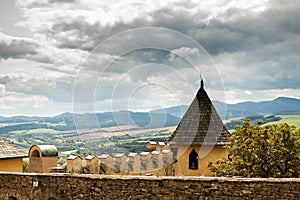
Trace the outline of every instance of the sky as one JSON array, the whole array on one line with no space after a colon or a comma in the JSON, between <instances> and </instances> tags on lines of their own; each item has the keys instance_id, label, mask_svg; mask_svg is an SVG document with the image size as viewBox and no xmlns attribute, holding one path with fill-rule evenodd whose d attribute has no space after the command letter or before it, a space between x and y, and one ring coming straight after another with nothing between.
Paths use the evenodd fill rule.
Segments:
<instances>
[{"instance_id":1,"label":"sky","mask_svg":"<svg viewBox=\"0 0 300 200\"><path fill-rule=\"evenodd\" d=\"M206 89L211 99L230 103L271 100L280 96L300 98L300 1L288 0L255 0L251 1L229 0L181 0L159 1L130 0L126 1L108 0L95 1L86 0L0 0L0 116L27 115L51 116L65 112L100 112L127 109L135 111L145 111L183 104L187 105L192 101L200 85L200 75L204 80Z\"/></svg>"}]
</instances>

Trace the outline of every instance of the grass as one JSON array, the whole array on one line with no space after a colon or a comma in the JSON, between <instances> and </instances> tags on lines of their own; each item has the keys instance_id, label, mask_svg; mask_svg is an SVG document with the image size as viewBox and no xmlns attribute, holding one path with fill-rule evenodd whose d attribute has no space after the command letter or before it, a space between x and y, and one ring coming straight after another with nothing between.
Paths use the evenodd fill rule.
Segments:
<instances>
[{"instance_id":1,"label":"grass","mask_svg":"<svg viewBox=\"0 0 300 200\"><path fill-rule=\"evenodd\" d=\"M273 122L271 122L263 125L272 124L276 124L287 123L287 124L296 126L298 129L300 126L300 115L283 115L279 117L283 118L279 121Z\"/></svg>"},{"instance_id":2,"label":"grass","mask_svg":"<svg viewBox=\"0 0 300 200\"><path fill-rule=\"evenodd\" d=\"M26 130L11 131L10 133L13 134L30 134L45 133L60 133L60 131L57 131L52 129L40 128L41 129Z\"/></svg>"}]
</instances>

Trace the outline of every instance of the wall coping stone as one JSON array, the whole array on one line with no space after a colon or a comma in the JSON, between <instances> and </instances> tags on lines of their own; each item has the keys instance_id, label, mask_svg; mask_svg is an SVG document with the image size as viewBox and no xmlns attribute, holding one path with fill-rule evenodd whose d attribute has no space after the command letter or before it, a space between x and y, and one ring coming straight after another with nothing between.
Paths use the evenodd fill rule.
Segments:
<instances>
[{"instance_id":1,"label":"wall coping stone","mask_svg":"<svg viewBox=\"0 0 300 200\"><path fill-rule=\"evenodd\" d=\"M64 173L24 173L4 172L0 172L0 176L3 175L29 176L36 177L63 177L80 178L91 179L114 180L118 180L116 179L125 180L140 180L140 179L152 181L166 180L179 181L203 181L203 182L207 181L212 182L212 181L221 182L250 182L254 183L258 182L277 183L291 183L293 182L300 183L300 178L253 178L231 177L216 177L194 176L141 176L119 175L108 175L86 174Z\"/></svg>"}]
</instances>

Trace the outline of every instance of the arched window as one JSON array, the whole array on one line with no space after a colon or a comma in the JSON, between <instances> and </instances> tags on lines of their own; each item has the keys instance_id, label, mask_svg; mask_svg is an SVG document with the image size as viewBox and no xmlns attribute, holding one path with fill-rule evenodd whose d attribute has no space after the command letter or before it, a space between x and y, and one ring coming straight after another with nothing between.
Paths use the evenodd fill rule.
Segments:
<instances>
[{"instance_id":1,"label":"arched window","mask_svg":"<svg viewBox=\"0 0 300 200\"><path fill-rule=\"evenodd\" d=\"M40 154L38 150L34 150L31 155L33 156L31 157L40 157Z\"/></svg>"},{"instance_id":2,"label":"arched window","mask_svg":"<svg viewBox=\"0 0 300 200\"><path fill-rule=\"evenodd\" d=\"M189 169L198 169L198 156L197 152L193 149L189 155Z\"/></svg>"}]
</instances>

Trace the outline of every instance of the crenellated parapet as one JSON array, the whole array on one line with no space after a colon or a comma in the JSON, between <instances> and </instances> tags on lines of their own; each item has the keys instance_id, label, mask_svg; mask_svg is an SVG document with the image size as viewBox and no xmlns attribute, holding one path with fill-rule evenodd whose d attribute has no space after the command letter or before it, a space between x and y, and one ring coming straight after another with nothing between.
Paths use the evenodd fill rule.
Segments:
<instances>
[{"instance_id":1,"label":"crenellated parapet","mask_svg":"<svg viewBox=\"0 0 300 200\"><path fill-rule=\"evenodd\" d=\"M167 168L171 168L169 167L172 166L172 152L168 149L161 150L156 150L151 152L131 153L127 155L120 153L114 154L113 156L108 154L103 154L99 156L93 156L89 155L84 159L78 156L69 156L67 160L67 172L72 173L88 173L95 174L118 175L151 175L164 176L169 174Z\"/></svg>"}]
</instances>

